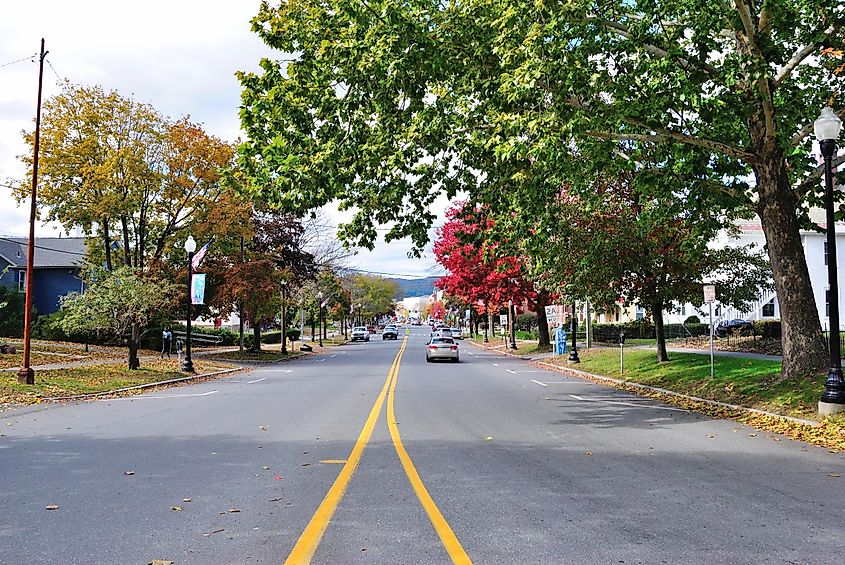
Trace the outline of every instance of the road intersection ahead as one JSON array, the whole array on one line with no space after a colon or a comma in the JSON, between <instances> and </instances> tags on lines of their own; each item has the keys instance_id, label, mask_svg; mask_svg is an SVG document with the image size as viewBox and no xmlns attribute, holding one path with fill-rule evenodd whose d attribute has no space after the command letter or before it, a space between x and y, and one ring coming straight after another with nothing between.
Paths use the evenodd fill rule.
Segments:
<instances>
[{"instance_id":1,"label":"road intersection ahead","mask_svg":"<svg viewBox=\"0 0 845 565\"><path fill-rule=\"evenodd\" d=\"M324 356L259 368L217 380L125 398L21 409L0 413L0 563L145 564L157 559L178 563L451 563L832 563L845 561L845 460L843 456L732 422L712 419L583 380L554 373L462 342L460 364L424 362L428 328L412 328L404 340L346 344Z\"/></svg>"}]
</instances>

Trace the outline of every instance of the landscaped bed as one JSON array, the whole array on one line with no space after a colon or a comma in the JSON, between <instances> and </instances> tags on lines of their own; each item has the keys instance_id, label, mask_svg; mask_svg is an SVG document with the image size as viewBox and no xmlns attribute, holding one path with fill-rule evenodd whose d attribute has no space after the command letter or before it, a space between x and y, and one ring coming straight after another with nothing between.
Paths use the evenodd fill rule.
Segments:
<instances>
[{"instance_id":1,"label":"landscaped bed","mask_svg":"<svg viewBox=\"0 0 845 565\"><path fill-rule=\"evenodd\" d=\"M36 371L34 385L18 384L16 372L3 373L0 377L0 406L8 404L36 404L47 398L61 397L109 391L134 386L181 378L189 375L180 371L175 358L143 362L140 370L128 371L125 362L94 365L84 367ZM232 367L221 363L194 358L193 363L197 376ZM121 394L133 394L141 391L131 391Z\"/></svg>"},{"instance_id":2,"label":"landscaped bed","mask_svg":"<svg viewBox=\"0 0 845 565\"><path fill-rule=\"evenodd\" d=\"M228 351L206 354L201 358L208 359L228 360L237 361L262 361L267 362L284 361L305 355L303 352L290 350L283 355L281 351L265 350L258 352L247 350L242 352L238 351Z\"/></svg>"}]
</instances>

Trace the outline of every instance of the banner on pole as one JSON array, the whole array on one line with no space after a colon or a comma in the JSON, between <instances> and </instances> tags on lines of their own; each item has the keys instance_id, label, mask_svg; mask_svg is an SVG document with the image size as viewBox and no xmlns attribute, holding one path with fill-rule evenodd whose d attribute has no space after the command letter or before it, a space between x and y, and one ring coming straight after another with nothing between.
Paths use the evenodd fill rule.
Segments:
<instances>
[{"instance_id":1,"label":"banner on pole","mask_svg":"<svg viewBox=\"0 0 845 565\"><path fill-rule=\"evenodd\" d=\"M191 283L191 298L192 304L204 304L204 294L206 283L206 274L198 274L194 273L192 277Z\"/></svg>"}]
</instances>

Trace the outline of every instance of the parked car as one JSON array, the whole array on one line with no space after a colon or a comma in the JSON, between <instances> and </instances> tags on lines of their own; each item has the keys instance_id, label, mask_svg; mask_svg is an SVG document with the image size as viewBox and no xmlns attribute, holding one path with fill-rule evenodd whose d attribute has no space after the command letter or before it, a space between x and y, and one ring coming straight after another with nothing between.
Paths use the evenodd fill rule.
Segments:
<instances>
[{"instance_id":1,"label":"parked car","mask_svg":"<svg viewBox=\"0 0 845 565\"><path fill-rule=\"evenodd\" d=\"M444 337L451 338L453 337L452 333L450 329L445 327L443 328L433 330L430 335L432 337Z\"/></svg>"},{"instance_id":2,"label":"parked car","mask_svg":"<svg viewBox=\"0 0 845 565\"><path fill-rule=\"evenodd\" d=\"M452 328L448 328L451 332L453 338L456 339L463 339L462 332L462 330L458 327L450 327Z\"/></svg>"},{"instance_id":3,"label":"parked car","mask_svg":"<svg viewBox=\"0 0 845 565\"><path fill-rule=\"evenodd\" d=\"M364 341L368 342L370 339L370 333L366 326L358 326L352 328L351 337L351 341Z\"/></svg>"},{"instance_id":4,"label":"parked car","mask_svg":"<svg viewBox=\"0 0 845 565\"><path fill-rule=\"evenodd\" d=\"M750 321L739 319L733 319L731 320L724 320L718 323L714 331L716 335L720 337L724 337L732 333L750 333L753 329L753 323Z\"/></svg>"},{"instance_id":5,"label":"parked car","mask_svg":"<svg viewBox=\"0 0 845 565\"><path fill-rule=\"evenodd\" d=\"M459 352L457 343L450 337L433 337L428 343L426 347L426 361L431 362L436 359L446 359L456 363L459 362Z\"/></svg>"},{"instance_id":6,"label":"parked car","mask_svg":"<svg viewBox=\"0 0 845 565\"><path fill-rule=\"evenodd\" d=\"M389 325L385 326L382 332L382 340L392 339L394 340L398 339L398 329L394 326Z\"/></svg>"}]
</instances>

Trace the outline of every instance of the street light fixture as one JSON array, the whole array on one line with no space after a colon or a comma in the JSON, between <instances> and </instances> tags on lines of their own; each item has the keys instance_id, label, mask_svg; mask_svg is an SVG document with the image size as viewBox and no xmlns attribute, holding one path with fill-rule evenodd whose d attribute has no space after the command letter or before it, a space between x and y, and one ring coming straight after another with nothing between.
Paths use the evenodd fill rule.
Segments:
<instances>
[{"instance_id":1,"label":"street light fixture","mask_svg":"<svg viewBox=\"0 0 845 565\"><path fill-rule=\"evenodd\" d=\"M820 398L819 410L823 415L845 410L845 385L842 374L839 317L839 297L838 292L833 185L832 160L837 151L836 141L841 131L842 122L830 107L825 107L814 124L815 135L818 141L824 161L826 221L826 234L828 257L828 275L829 293L828 297L829 339L829 351L830 367L825 384L825 389Z\"/></svg>"},{"instance_id":2,"label":"street light fixture","mask_svg":"<svg viewBox=\"0 0 845 565\"><path fill-rule=\"evenodd\" d=\"M287 355L286 336L286 304L285 302L286 298L285 294L287 283L286 279L282 278L280 282L281 286L281 297L282 301L281 306L281 352L283 355Z\"/></svg>"},{"instance_id":3,"label":"street light fixture","mask_svg":"<svg viewBox=\"0 0 845 565\"><path fill-rule=\"evenodd\" d=\"M193 262L194 254L197 244L193 237L190 234L184 244L184 248L187 253L188 273L188 282L186 328L185 358L183 364L183 371L190 373L194 372L191 356L191 349L192 291Z\"/></svg>"},{"instance_id":4,"label":"street light fixture","mask_svg":"<svg viewBox=\"0 0 845 565\"><path fill-rule=\"evenodd\" d=\"M572 318L571 327L572 345L570 351L568 362L575 364L580 363L580 360L577 349L577 341L576 337L577 327L576 302L573 302L572 307Z\"/></svg>"},{"instance_id":5,"label":"street light fixture","mask_svg":"<svg viewBox=\"0 0 845 565\"><path fill-rule=\"evenodd\" d=\"M323 335L323 308L322 304L323 296L323 292L319 290L317 295L319 302L318 320L319 330L319 346L323 348L323 343L322 339Z\"/></svg>"}]
</instances>

